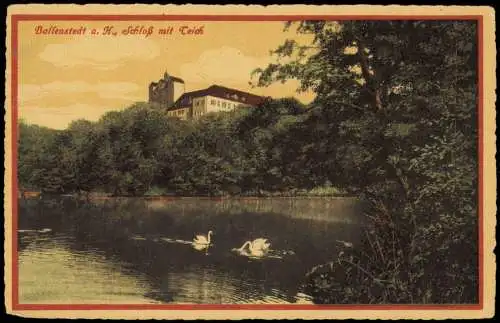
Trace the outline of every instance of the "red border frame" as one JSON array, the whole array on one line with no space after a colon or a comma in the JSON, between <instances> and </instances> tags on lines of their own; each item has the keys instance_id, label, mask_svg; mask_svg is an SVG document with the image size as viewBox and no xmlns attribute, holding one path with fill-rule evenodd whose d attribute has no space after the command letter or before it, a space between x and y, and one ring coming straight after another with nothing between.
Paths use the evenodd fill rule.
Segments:
<instances>
[{"instance_id":1,"label":"red border frame","mask_svg":"<svg viewBox=\"0 0 500 323\"><path fill-rule=\"evenodd\" d=\"M477 15L421 15L417 16L403 15L278 15L77 15L55 14L40 15L32 14L12 14L11 19L11 79L12 169L12 310L482 310L484 306L484 276L483 231L484 227L483 198L483 105L484 92L483 83L483 46L483 15ZM19 304L18 252L17 229L18 225L17 176L17 156L18 88L18 23L22 21L54 21L52 20L65 21L235 21L288 21L311 20L447 20L476 20L478 24L478 154L479 161L478 174L478 195L479 255L479 304L440 305L436 304L428 305L365 305L361 304L355 305L265 304L247 304L243 305L229 304L80 304Z\"/></svg>"}]
</instances>

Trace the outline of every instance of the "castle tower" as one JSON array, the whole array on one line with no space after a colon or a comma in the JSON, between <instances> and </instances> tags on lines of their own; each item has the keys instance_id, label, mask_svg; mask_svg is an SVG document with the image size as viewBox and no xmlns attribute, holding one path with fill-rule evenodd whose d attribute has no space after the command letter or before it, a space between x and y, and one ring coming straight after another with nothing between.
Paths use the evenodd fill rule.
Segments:
<instances>
[{"instance_id":1,"label":"castle tower","mask_svg":"<svg viewBox=\"0 0 500 323\"><path fill-rule=\"evenodd\" d=\"M150 83L149 88L149 102L157 103L166 108L171 107L184 92L185 90L185 84L183 80L177 77L169 75L168 72L165 72L162 79L157 82Z\"/></svg>"}]
</instances>

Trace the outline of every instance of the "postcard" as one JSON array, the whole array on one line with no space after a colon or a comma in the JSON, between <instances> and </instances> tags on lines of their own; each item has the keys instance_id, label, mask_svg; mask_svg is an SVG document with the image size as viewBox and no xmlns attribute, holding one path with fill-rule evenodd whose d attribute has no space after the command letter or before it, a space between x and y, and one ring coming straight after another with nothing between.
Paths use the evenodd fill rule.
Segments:
<instances>
[{"instance_id":1,"label":"postcard","mask_svg":"<svg viewBox=\"0 0 500 323\"><path fill-rule=\"evenodd\" d=\"M7 8L4 211L5 303L8 314L24 317L146 319L376 319L401 319L485 318L494 316L495 283L496 168L495 157L495 69L494 10L488 7L432 6L271 6L213 5L14 5Z\"/></svg>"}]
</instances>

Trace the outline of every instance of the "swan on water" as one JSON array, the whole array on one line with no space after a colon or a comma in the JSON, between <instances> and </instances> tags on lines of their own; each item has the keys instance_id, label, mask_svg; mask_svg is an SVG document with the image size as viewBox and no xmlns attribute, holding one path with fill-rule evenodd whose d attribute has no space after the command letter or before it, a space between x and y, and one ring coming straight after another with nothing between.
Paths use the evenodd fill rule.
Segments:
<instances>
[{"instance_id":1,"label":"swan on water","mask_svg":"<svg viewBox=\"0 0 500 323\"><path fill-rule=\"evenodd\" d=\"M267 239L259 238L252 241L247 241L239 248L234 248L233 250L241 255L251 257L261 257L265 255L269 251L270 243L267 242Z\"/></svg>"},{"instance_id":2,"label":"swan on water","mask_svg":"<svg viewBox=\"0 0 500 323\"><path fill-rule=\"evenodd\" d=\"M204 250L206 255L208 255L208 250L211 244L211 236L214 232L210 230L206 236L202 235L198 235L193 239L192 246L195 250L199 251L203 251Z\"/></svg>"},{"instance_id":3,"label":"swan on water","mask_svg":"<svg viewBox=\"0 0 500 323\"><path fill-rule=\"evenodd\" d=\"M263 238L256 238L252 243L253 248L261 249L266 250L268 250L270 246L270 244L267 239Z\"/></svg>"},{"instance_id":4,"label":"swan on water","mask_svg":"<svg viewBox=\"0 0 500 323\"><path fill-rule=\"evenodd\" d=\"M211 236L213 233L214 232L210 230L206 236L204 235L197 235L193 240L193 244L200 245L210 245L211 241Z\"/></svg>"}]
</instances>

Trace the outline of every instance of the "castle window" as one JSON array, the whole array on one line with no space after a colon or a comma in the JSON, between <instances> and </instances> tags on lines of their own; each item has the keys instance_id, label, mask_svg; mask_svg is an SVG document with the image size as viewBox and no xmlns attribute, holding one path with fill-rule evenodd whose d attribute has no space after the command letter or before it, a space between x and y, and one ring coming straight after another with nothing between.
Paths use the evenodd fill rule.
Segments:
<instances>
[{"instance_id":1,"label":"castle window","mask_svg":"<svg viewBox=\"0 0 500 323\"><path fill-rule=\"evenodd\" d=\"M221 107L220 106L221 102L219 101L221 100L217 100L217 106Z\"/></svg>"},{"instance_id":2,"label":"castle window","mask_svg":"<svg viewBox=\"0 0 500 323\"><path fill-rule=\"evenodd\" d=\"M212 105L215 105L216 104L216 100L214 99L212 99L211 102Z\"/></svg>"},{"instance_id":3,"label":"castle window","mask_svg":"<svg viewBox=\"0 0 500 323\"><path fill-rule=\"evenodd\" d=\"M226 108L226 102L223 102L222 105L223 108Z\"/></svg>"}]
</instances>

